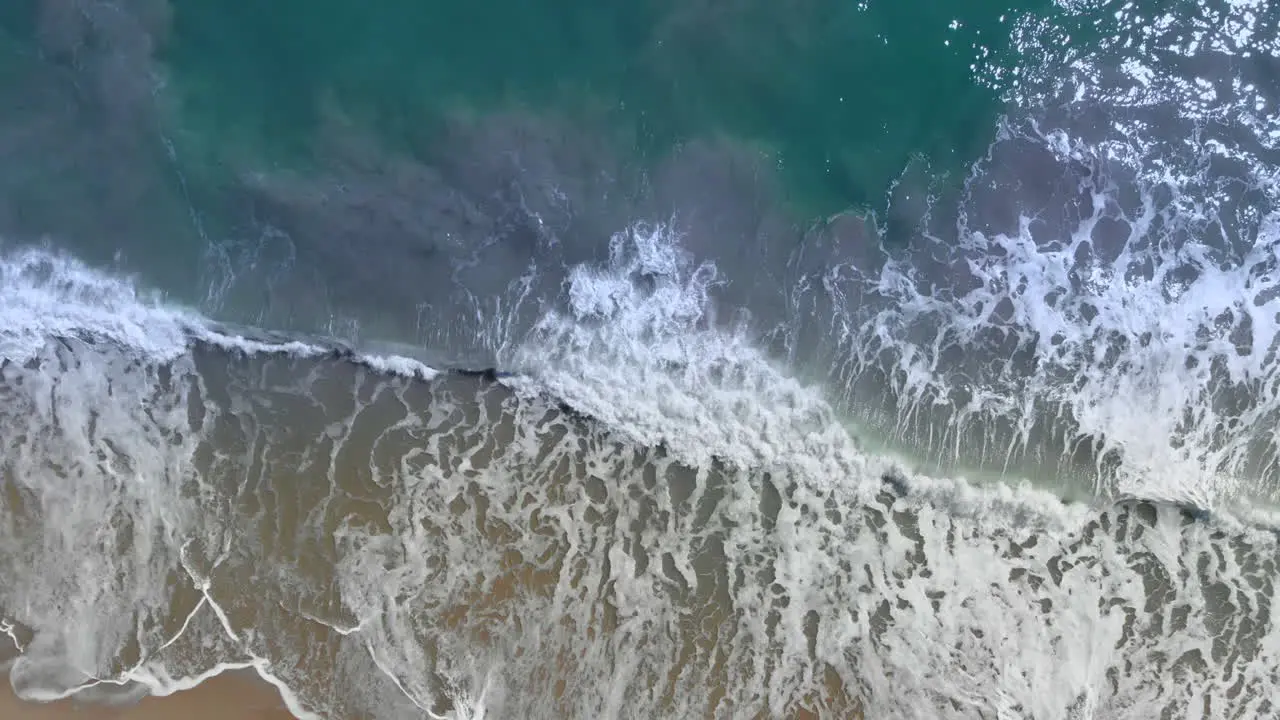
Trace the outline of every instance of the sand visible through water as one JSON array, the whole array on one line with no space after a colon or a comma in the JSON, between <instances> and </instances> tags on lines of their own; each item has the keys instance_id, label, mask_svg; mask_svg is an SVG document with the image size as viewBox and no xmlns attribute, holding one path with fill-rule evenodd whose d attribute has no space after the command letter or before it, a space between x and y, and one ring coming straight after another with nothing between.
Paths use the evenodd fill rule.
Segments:
<instances>
[{"instance_id":1,"label":"sand visible through water","mask_svg":"<svg viewBox=\"0 0 1280 720\"><path fill-rule=\"evenodd\" d=\"M239 673L225 673L192 689L161 697L147 697L135 703L112 705L85 702L72 699L49 703L27 703L16 698L6 683L0 696L0 716L8 720L63 720L71 718L78 720L169 720L173 718L192 720L284 720L293 718L274 688L250 675Z\"/></svg>"}]
</instances>

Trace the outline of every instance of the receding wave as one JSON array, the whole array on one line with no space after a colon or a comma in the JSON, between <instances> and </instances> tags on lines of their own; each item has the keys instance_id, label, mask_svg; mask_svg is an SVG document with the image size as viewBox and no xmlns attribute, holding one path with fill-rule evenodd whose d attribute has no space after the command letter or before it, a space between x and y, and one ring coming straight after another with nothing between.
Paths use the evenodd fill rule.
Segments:
<instances>
[{"instance_id":1,"label":"receding wave","mask_svg":"<svg viewBox=\"0 0 1280 720\"><path fill-rule=\"evenodd\" d=\"M587 274L612 288L613 312L647 312L594 325L598 347L549 314L527 348L564 348L557 356L512 353L527 372L506 379L485 373L387 372L399 366L300 342L241 341L209 329L196 315L141 301L129 285L47 252L20 253L4 267L7 288L25 283L24 308L41 308L45 340L11 344L23 352L0 365L3 576L23 579L0 588L3 626L22 649L9 674L21 696L47 700L103 683L171 690L225 669L253 667L284 689L299 716L739 717L812 712L873 717L1150 717L1202 708L1218 717L1265 717L1275 694L1278 632L1272 606L1277 537L1269 530L1148 501L1090 508L1029 488L927 478L865 453L816 392L788 379L745 343L726 342L691 314L653 313L655 291L697 296L697 273L654 265L675 247L640 233L641 251ZM97 328L59 324L86 297L131 320ZM637 365L622 340L653 348L679 335L684 352ZM11 303L10 337L35 338ZM632 286L638 263L659 277ZM719 363L689 368L695 356Z\"/></svg>"}]
</instances>

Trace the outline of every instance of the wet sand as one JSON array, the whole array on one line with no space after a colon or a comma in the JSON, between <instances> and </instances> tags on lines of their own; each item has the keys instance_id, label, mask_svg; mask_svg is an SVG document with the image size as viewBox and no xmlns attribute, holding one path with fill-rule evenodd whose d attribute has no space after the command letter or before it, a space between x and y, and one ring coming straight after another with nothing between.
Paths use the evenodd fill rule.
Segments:
<instances>
[{"instance_id":1,"label":"wet sand","mask_svg":"<svg viewBox=\"0 0 1280 720\"><path fill-rule=\"evenodd\" d=\"M50 703L30 703L17 699L6 679L0 688L0 720L166 720L180 718L187 720L294 720L275 689L252 674L228 672L213 678L192 689L161 697L147 697L134 704L121 706L96 705L74 700L67 700Z\"/></svg>"}]
</instances>

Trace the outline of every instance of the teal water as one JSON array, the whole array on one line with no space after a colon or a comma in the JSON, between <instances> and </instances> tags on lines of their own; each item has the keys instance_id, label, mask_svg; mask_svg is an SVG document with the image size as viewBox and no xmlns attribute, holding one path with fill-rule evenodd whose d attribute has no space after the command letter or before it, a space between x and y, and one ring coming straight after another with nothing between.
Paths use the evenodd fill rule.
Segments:
<instances>
[{"instance_id":1,"label":"teal water","mask_svg":"<svg viewBox=\"0 0 1280 720\"><path fill-rule=\"evenodd\" d=\"M931 189L958 188L972 162L987 152L1007 103L991 69L1018 65L1010 31L1019 17L1050 10L1047 2L985 3L958 9L948 2L673 2L480 5L400 2L369 6L350 0L232 5L198 1L133 0L115 4L23 0L6 5L0 18L0 92L27 99L0 112L0 134L13 138L4 173L10 200L0 231L24 239L53 237L97 263L119 264L184 302L242 321L327 332L358 324L367 334L422 342L420 307L455 304L406 291L369 298L368 286L439 285L459 253L440 249L439 236L465 236L460 249L511 225L508 209L485 206L497 194L517 192L540 218L555 210L529 205L528 196L554 187L569 208L555 232L589 245L638 216L704 215L725 237L710 252L746 242L741 234L798 236L760 241L776 248L794 247L807 224L841 211L876 212L890 242L903 243L911 232L888 207L890 188L909 167L927 167ZM351 207L320 210L315 204L336 188L359 189ZM423 196L462 195L457 207L397 211ZM672 173L720 193L709 200L676 188ZM381 263L412 253L403 278L386 278ZM373 259L348 257L355 242L366 244ZM351 263L368 266L366 279L348 279ZM298 287L270 287L288 273ZM485 257L497 266L517 261Z\"/></svg>"},{"instance_id":2,"label":"teal water","mask_svg":"<svg viewBox=\"0 0 1280 720\"><path fill-rule=\"evenodd\" d=\"M1008 24L1018 13L1042 9L1044 3L987 3L958 10L950 3L827 2L575 3L550 9L535 3L483 4L383 3L372 9L353 0L316 2L229 6L218 2L176 2L168 9L170 26L158 33L156 60L168 75L162 98L175 108L170 131L208 163L307 162L325 113L341 112L397 152L430 152L434 131L444 114L519 108L529 112L564 113L585 124L603 125L613 141L642 161L690 140L723 134L771 154L798 206L815 214L879 204L888 182L918 153L945 169L960 169L986 149L1001 103L995 90L975 84L971 67L977 58L1007 56ZM11 37L30 46L38 26L35 0L7 5L2 21Z\"/></svg>"},{"instance_id":3,"label":"teal water","mask_svg":"<svg viewBox=\"0 0 1280 720\"><path fill-rule=\"evenodd\" d=\"M172 70L182 123L213 143L244 143L278 154L307 153L324 113L340 109L389 145L409 150L431 147L431 134L441 115L461 110L480 113L514 107L601 122L625 150L644 158L696 138L723 134L771 153L787 182L791 197L806 210L826 213L879 203L890 180L918 153L945 169L961 169L986 149L1001 103L995 90L975 84L971 65L984 54L1007 55L1008 23L1019 13L1043 9L1045 3L987 2L958 9L950 2L715 2L497 3L382 3L375 8L350 0L229 7L212 1L175 3L173 31L161 57Z\"/></svg>"}]
</instances>

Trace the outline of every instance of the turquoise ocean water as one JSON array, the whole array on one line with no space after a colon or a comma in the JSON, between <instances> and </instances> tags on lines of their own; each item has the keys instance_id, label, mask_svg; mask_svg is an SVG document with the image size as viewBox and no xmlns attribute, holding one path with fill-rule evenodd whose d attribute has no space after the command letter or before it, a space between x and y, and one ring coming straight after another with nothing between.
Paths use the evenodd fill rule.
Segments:
<instances>
[{"instance_id":1,"label":"turquoise ocean water","mask_svg":"<svg viewBox=\"0 0 1280 720\"><path fill-rule=\"evenodd\" d=\"M0 467L0 623L19 651L4 665L18 694L37 701L108 687L161 693L230 668L253 668L283 689L298 717L1276 718L1275 503L1280 494L1280 12L1260 0L942 2L933 0L641 0L629 3L126 0L17 0L0 5Z\"/></svg>"}]
</instances>

